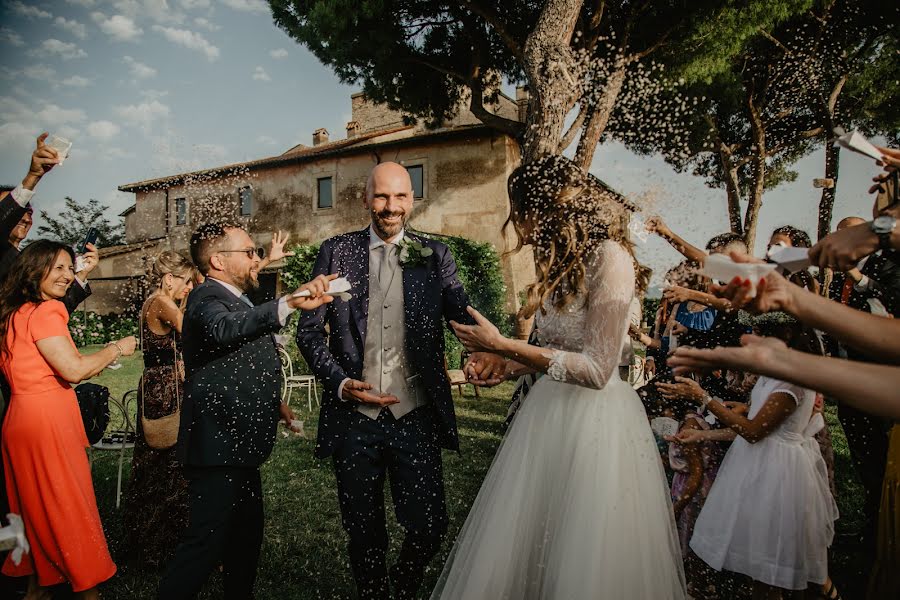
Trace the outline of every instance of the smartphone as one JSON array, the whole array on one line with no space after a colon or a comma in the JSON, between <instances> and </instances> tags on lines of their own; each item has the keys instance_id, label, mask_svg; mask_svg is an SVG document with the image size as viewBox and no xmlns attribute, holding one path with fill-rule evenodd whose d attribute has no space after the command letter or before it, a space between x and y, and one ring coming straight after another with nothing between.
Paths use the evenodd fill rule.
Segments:
<instances>
[{"instance_id":1,"label":"smartphone","mask_svg":"<svg viewBox=\"0 0 900 600\"><path fill-rule=\"evenodd\" d=\"M95 244L99 235L99 231L94 227L90 227L86 234L84 238L78 245L75 249L75 253L79 255L84 254L87 244Z\"/></svg>"}]
</instances>

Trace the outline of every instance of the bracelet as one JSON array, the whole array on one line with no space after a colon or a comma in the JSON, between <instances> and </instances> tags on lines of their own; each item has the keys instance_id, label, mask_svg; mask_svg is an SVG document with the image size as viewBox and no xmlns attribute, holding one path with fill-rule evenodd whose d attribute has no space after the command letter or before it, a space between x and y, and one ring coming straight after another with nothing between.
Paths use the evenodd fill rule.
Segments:
<instances>
[{"instance_id":1,"label":"bracelet","mask_svg":"<svg viewBox=\"0 0 900 600\"><path fill-rule=\"evenodd\" d=\"M707 407L708 405L713 399L709 394L706 394L701 400L701 404L703 407Z\"/></svg>"},{"instance_id":2,"label":"bracelet","mask_svg":"<svg viewBox=\"0 0 900 600\"><path fill-rule=\"evenodd\" d=\"M107 347L112 346L110 345L115 346L116 350L117 350L118 354L114 360L119 360L117 359L124 355L124 351L122 349L118 344L116 341L112 341L108 343L107 342Z\"/></svg>"}]
</instances>

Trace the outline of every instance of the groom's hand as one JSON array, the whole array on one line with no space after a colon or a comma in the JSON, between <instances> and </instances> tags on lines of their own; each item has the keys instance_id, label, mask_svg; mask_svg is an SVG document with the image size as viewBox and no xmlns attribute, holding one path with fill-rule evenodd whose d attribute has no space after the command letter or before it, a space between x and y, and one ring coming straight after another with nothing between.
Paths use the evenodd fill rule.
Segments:
<instances>
[{"instance_id":1,"label":"groom's hand","mask_svg":"<svg viewBox=\"0 0 900 600\"><path fill-rule=\"evenodd\" d=\"M468 381L474 385L486 387L496 386L506 380L508 361L503 357L496 354L484 352L477 352L470 355L463 369Z\"/></svg>"},{"instance_id":2,"label":"groom's hand","mask_svg":"<svg viewBox=\"0 0 900 600\"><path fill-rule=\"evenodd\" d=\"M391 395L372 392L373 386L363 381L350 379L344 386L342 394L344 400L350 400L383 407L399 403L399 399L395 396Z\"/></svg>"}]
</instances>

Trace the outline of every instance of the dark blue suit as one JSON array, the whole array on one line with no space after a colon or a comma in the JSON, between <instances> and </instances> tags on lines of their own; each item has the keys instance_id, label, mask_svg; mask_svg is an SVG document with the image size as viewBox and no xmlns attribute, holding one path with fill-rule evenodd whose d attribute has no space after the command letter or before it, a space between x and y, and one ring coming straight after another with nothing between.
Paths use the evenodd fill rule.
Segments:
<instances>
[{"instance_id":1,"label":"dark blue suit","mask_svg":"<svg viewBox=\"0 0 900 600\"><path fill-rule=\"evenodd\" d=\"M252 308L215 280L209 278L189 295L182 331L182 347L186 373L177 452L189 481L190 523L160 582L159 600L195 598L211 570L221 563L224 568L225 598L244 599L251 597L263 534L263 505L259 467L269 456L273 448L279 414L281 379L280 363L272 334L281 329L276 300Z\"/></svg>"},{"instance_id":2,"label":"dark blue suit","mask_svg":"<svg viewBox=\"0 0 900 600\"><path fill-rule=\"evenodd\" d=\"M403 267L406 355L412 370L422 378L430 402L396 421L386 408L375 421L357 411L355 403L338 398L338 389L344 378L362 379L369 299L369 228L328 239L321 246L312 275L337 273L351 281L353 299L348 302L337 301L303 313L297 329L298 348L325 389L319 422L316 457L333 457L344 526L350 538L350 560L361 598L387 598L389 593L385 556L388 545L383 492L385 477L389 476L397 517L407 533L397 561L389 573L397 598L415 597L426 565L438 550L447 525L440 448L459 450L456 420L444 362L443 321L473 322L466 310L468 299L458 277L454 259L447 245L406 232L406 236L434 250L425 265Z\"/></svg>"}]
</instances>

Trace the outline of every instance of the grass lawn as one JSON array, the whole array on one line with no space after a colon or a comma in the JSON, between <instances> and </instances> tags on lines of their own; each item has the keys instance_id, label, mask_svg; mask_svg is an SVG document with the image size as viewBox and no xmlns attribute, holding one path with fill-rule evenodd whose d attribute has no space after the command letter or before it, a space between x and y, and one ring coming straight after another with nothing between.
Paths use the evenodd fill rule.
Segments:
<instances>
[{"instance_id":1,"label":"grass lawn","mask_svg":"<svg viewBox=\"0 0 900 600\"><path fill-rule=\"evenodd\" d=\"M341 526L331 462L314 460L312 453L318 415L315 407L311 414L296 394L292 405L305 424L307 439L278 435L273 454L262 469L266 524L256 589L257 600L352 598L354 587L346 554L346 540ZM482 393L482 399L472 399L469 386L463 399L454 391L463 454L443 453L450 528L442 553L433 561L422 589L425 598L435 582L454 537L463 522L503 435L502 425L512 388L510 383ZM159 574L128 562L121 512L115 508L117 453L95 453L93 473L98 502L112 553L120 569L116 576L100 588L105 599L154 599ZM853 475L844 435L835 418L833 407L829 407L828 421L831 426L836 456L841 517L832 557L834 575L846 600L863 597L860 583L854 574L860 567L851 539L859 527L859 488ZM112 395L119 398L128 390L137 387L142 361L138 355L121 359L123 369L107 371L92 381L110 388ZM392 540L391 557L397 553L402 534L391 509L387 511ZM200 598L210 599L222 597L220 576L214 573ZM131 453L127 450L124 477L127 484Z\"/></svg>"}]
</instances>

